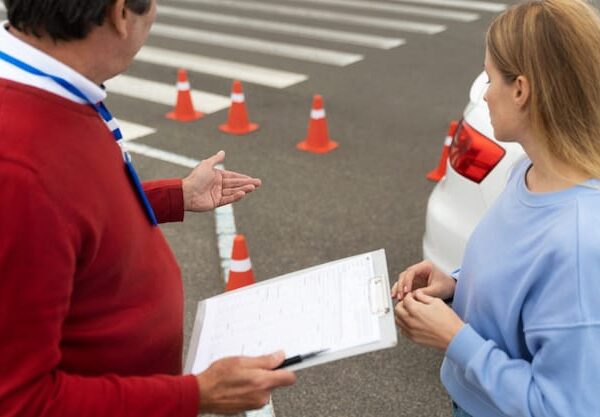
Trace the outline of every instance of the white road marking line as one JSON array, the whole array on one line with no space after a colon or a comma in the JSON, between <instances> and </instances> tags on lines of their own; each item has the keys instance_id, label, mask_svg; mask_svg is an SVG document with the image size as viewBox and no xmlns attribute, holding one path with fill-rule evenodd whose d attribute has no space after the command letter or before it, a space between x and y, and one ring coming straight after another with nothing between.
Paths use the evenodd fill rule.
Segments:
<instances>
[{"instance_id":1,"label":"white road marking line","mask_svg":"<svg viewBox=\"0 0 600 417\"><path fill-rule=\"evenodd\" d=\"M295 2L311 3L323 5L330 5L369 10L391 12L403 14L408 14L426 17L445 19L463 22L471 22L477 20L480 16L476 13L427 8L414 6L402 5L371 1L353 0L291 0Z\"/></svg>"},{"instance_id":2,"label":"white road marking line","mask_svg":"<svg viewBox=\"0 0 600 417\"><path fill-rule=\"evenodd\" d=\"M447 7L463 8L481 11L492 12L499 12L503 11L507 8L506 4L487 2L483 1L463 0L391 0L393 1L405 3L412 3L433 5Z\"/></svg>"},{"instance_id":3,"label":"white road marking line","mask_svg":"<svg viewBox=\"0 0 600 417\"><path fill-rule=\"evenodd\" d=\"M188 168L194 168L200 161L188 157L138 143L134 143L130 141L126 141L123 145L127 151L163 161Z\"/></svg>"},{"instance_id":4,"label":"white road marking line","mask_svg":"<svg viewBox=\"0 0 600 417\"><path fill-rule=\"evenodd\" d=\"M146 126L123 120L116 119L122 133L124 141L129 141L137 139L155 133L156 129Z\"/></svg>"},{"instance_id":5,"label":"white road marking line","mask_svg":"<svg viewBox=\"0 0 600 417\"><path fill-rule=\"evenodd\" d=\"M215 216L215 225L217 237L217 243L222 274L225 284L227 283L229 271L231 263L231 258L233 246L233 241L237 233L236 229L234 212L232 204L218 207L214 210ZM246 412L245 417L275 417L272 399L270 397L269 403L260 409ZM221 169L225 169L224 164L217 164L216 168Z\"/></svg>"},{"instance_id":6,"label":"white road marking line","mask_svg":"<svg viewBox=\"0 0 600 417\"><path fill-rule=\"evenodd\" d=\"M108 92L135 98L151 102L162 104L169 106L174 106L177 94L175 83L171 85L125 75L120 75L105 82ZM229 107L230 105L230 98L225 96L204 92L192 90L192 99L196 110L206 114L210 114Z\"/></svg>"},{"instance_id":7,"label":"white road marking line","mask_svg":"<svg viewBox=\"0 0 600 417\"><path fill-rule=\"evenodd\" d=\"M332 21L338 23L346 23L371 27L388 29L433 35L442 32L447 28L443 25L422 23L417 22L394 19L371 17L346 13L334 12L305 8L276 5L272 3L264 3L247 0L240 1L236 0L175 0L178 2L190 3L254 11L258 11L271 14L296 17L297 18L306 18L324 21Z\"/></svg>"},{"instance_id":8,"label":"white road marking line","mask_svg":"<svg viewBox=\"0 0 600 417\"><path fill-rule=\"evenodd\" d=\"M255 19L232 15L213 13L195 10L159 5L158 10L159 16L166 16L179 18L193 21L247 28L263 32L285 34L306 38L350 44L380 49L389 49L406 44L405 40L400 38L387 37L343 31L325 29L309 26L274 22L269 20Z\"/></svg>"},{"instance_id":9,"label":"white road marking line","mask_svg":"<svg viewBox=\"0 0 600 417\"><path fill-rule=\"evenodd\" d=\"M303 74L289 72L224 60L211 58L198 55L174 51L166 49L147 46L145 45L135 57L136 60L175 68L185 68L189 71L212 75L225 78L236 79L279 89L288 87L306 80L308 77Z\"/></svg>"},{"instance_id":10,"label":"white road marking line","mask_svg":"<svg viewBox=\"0 0 600 417\"><path fill-rule=\"evenodd\" d=\"M363 59L362 55L336 51L287 43L269 41L241 36L231 35L223 33L200 30L176 26L155 23L151 30L152 34L169 38L190 41L198 43L214 45L230 48L267 54L342 67L359 61Z\"/></svg>"},{"instance_id":11,"label":"white road marking line","mask_svg":"<svg viewBox=\"0 0 600 417\"><path fill-rule=\"evenodd\" d=\"M248 411L245 413L246 417L275 417L275 413L273 407L272 398L270 398L269 403L261 409L256 410Z\"/></svg>"}]
</instances>

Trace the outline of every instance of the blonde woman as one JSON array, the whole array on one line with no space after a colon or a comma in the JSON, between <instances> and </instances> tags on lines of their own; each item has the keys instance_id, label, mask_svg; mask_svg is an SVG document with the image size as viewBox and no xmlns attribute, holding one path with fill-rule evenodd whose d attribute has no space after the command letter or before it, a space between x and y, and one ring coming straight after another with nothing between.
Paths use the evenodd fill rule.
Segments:
<instances>
[{"instance_id":1,"label":"blonde woman","mask_svg":"<svg viewBox=\"0 0 600 417\"><path fill-rule=\"evenodd\" d=\"M526 2L510 8L495 19L487 32L485 69L490 79L486 96L495 136L499 141L516 141L523 146L528 157L515 165L503 192L478 225L467 245L461 269L449 276L427 261L412 266L402 273L392 292L399 301L396 307L396 321L405 336L418 343L444 350L446 355L441 370L442 381L453 400L455 416L495 417L504 416L600 416L600 180L600 20L595 9L582 0L540 0ZM452 309L441 300L454 296Z\"/></svg>"}]
</instances>

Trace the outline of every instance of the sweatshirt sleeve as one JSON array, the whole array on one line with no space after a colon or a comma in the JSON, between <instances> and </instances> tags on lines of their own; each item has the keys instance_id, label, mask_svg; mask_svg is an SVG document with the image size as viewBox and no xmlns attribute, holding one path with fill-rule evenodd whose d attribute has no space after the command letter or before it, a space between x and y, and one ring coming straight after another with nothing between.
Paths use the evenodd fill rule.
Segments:
<instances>
[{"instance_id":1,"label":"sweatshirt sleeve","mask_svg":"<svg viewBox=\"0 0 600 417\"><path fill-rule=\"evenodd\" d=\"M0 204L0 336L0 415L5 417L195 417L198 411L199 393L195 376L166 376L127 377L114 375L80 375L66 372L60 368L62 327L69 310L77 261L78 235L65 220L33 171L17 163L0 161L0 189L2 193Z\"/></svg>"},{"instance_id":2,"label":"sweatshirt sleeve","mask_svg":"<svg viewBox=\"0 0 600 417\"><path fill-rule=\"evenodd\" d=\"M578 416L589 415L590 410L600 410L600 397L597 392L600 379L600 356L595 349L589 347L600 346L600 323L590 323L554 327L538 328L526 331L526 342L535 352L531 361L510 358L494 341L484 339L467 323L453 339L446 352L447 357L461 367L467 380L487 394L486 401L492 401L505 415L534 416Z\"/></svg>"},{"instance_id":3,"label":"sweatshirt sleeve","mask_svg":"<svg viewBox=\"0 0 600 417\"><path fill-rule=\"evenodd\" d=\"M158 223L177 222L183 221L184 215L184 209L182 183L182 179L162 179L164 180L147 181L143 183L143 188L151 204L157 218Z\"/></svg>"}]
</instances>

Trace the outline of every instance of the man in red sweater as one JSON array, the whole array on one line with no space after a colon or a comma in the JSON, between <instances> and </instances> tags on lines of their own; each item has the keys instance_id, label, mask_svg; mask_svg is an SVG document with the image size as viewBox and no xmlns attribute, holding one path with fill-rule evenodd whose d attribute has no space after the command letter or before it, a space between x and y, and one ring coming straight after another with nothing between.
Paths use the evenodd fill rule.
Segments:
<instances>
[{"instance_id":1,"label":"man in red sweater","mask_svg":"<svg viewBox=\"0 0 600 417\"><path fill-rule=\"evenodd\" d=\"M181 375L183 297L180 270L156 222L182 221L184 210L200 212L239 200L260 185L260 180L213 167L224 159L223 151L204 161L186 179L149 182L137 187L128 155L121 151L119 127L102 103L106 95L101 84L124 70L145 40L156 13L156 0L4 0L10 22L0 26L0 416L119 417L195 417L199 412L230 414L265 405L273 388L294 384L295 374L284 370L272 370L284 360L281 352L257 358L242 357L221 359L200 375Z\"/></svg>"}]
</instances>

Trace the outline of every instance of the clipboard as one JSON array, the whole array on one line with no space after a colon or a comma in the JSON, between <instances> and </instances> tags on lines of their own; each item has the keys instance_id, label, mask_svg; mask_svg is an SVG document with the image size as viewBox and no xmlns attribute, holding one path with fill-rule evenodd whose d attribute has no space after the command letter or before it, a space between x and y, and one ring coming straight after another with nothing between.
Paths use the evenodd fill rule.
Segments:
<instances>
[{"instance_id":1,"label":"clipboard","mask_svg":"<svg viewBox=\"0 0 600 417\"><path fill-rule=\"evenodd\" d=\"M365 285L352 296L361 297L351 301L362 305L362 312L370 315L366 320L370 327L370 340L366 343L339 347L286 368L293 371L326 363L378 350L392 347L397 344L397 333L395 327L385 251L380 249L374 251L330 262L283 275L213 297L199 302L184 369L184 373L197 373L203 370L198 364L198 358L203 352L198 350L204 329L208 303L216 304L237 299L244 300L247 295L296 284L302 279L339 266L343 266L356 261L364 262L368 259L371 264L370 276L364 273L354 278L358 285ZM276 349L270 349L250 356L270 353ZM207 332L203 341L205 347L209 337ZM341 283L344 277L338 277ZM378 337L373 339L373 333ZM230 345L235 345L235 339ZM286 357L290 355L286 350Z\"/></svg>"}]
</instances>

